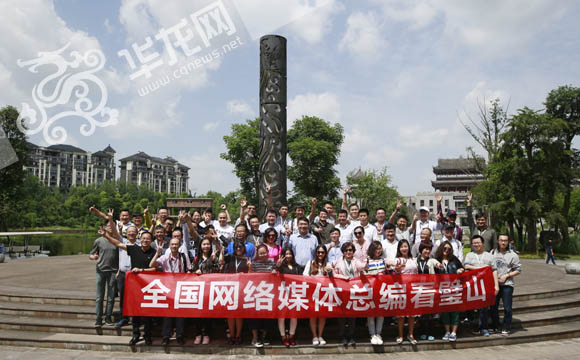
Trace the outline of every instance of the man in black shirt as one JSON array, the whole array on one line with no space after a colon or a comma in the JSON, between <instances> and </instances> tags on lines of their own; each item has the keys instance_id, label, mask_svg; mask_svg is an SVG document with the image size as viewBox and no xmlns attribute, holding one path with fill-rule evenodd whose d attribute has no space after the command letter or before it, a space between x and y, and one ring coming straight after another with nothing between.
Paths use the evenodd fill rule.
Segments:
<instances>
[{"instance_id":1,"label":"man in black shirt","mask_svg":"<svg viewBox=\"0 0 580 360\"><path fill-rule=\"evenodd\" d=\"M141 238L141 246L125 244L120 241L120 236L115 226L112 226L113 230L112 234L101 229L99 229L99 233L118 248L126 250L131 260L132 272L137 273L147 271L155 271L155 268L150 268L149 265L156 252L151 246L151 244L153 237L150 232L143 232ZM152 345L152 340L151 336L152 318L150 317L133 317L132 323L133 329L133 336L130 341L130 345L134 345L139 341L140 335L140 327L142 319L144 323L144 340L147 345Z\"/></svg>"}]
</instances>

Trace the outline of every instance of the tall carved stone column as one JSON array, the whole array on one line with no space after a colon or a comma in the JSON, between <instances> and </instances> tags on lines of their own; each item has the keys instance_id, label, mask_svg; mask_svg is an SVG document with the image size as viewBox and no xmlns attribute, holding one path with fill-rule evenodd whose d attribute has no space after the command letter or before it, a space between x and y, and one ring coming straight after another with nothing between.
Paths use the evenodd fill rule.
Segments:
<instances>
[{"instance_id":1,"label":"tall carved stone column","mask_svg":"<svg viewBox=\"0 0 580 360\"><path fill-rule=\"evenodd\" d=\"M258 216L264 219L267 209L267 194L266 189L269 185L271 190L272 202L275 209L279 209L280 205L286 203L286 194L287 190L286 183L286 125L287 83L286 74L287 70L286 63L286 38L275 35L267 35L260 38L260 138L258 208Z\"/></svg>"}]
</instances>

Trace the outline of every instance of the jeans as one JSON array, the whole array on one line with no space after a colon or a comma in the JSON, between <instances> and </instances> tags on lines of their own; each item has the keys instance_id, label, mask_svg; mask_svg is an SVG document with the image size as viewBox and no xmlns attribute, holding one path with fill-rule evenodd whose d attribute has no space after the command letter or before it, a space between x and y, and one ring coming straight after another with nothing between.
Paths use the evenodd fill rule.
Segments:
<instances>
[{"instance_id":1,"label":"jeans","mask_svg":"<svg viewBox=\"0 0 580 360\"><path fill-rule=\"evenodd\" d=\"M499 293L497 295L495 304L491 310L492 324L494 329L497 329L499 324L499 313L498 309L500 298L503 302L504 309L503 328L505 330L511 330L512 316L512 301L514 288L511 286L506 286L500 285Z\"/></svg>"},{"instance_id":2,"label":"jeans","mask_svg":"<svg viewBox=\"0 0 580 360\"><path fill-rule=\"evenodd\" d=\"M382 333L383 324L384 320L384 317L368 317L367 320L367 324L369 332L369 335L373 336L374 335L381 335Z\"/></svg>"},{"instance_id":3,"label":"jeans","mask_svg":"<svg viewBox=\"0 0 580 360\"><path fill-rule=\"evenodd\" d=\"M119 271L119 274L117 278L117 287L119 295L119 299L121 315L123 314L124 293L125 281L125 272Z\"/></svg>"},{"instance_id":4,"label":"jeans","mask_svg":"<svg viewBox=\"0 0 580 360\"><path fill-rule=\"evenodd\" d=\"M554 257L551 252L548 252L547 255L546 260L546 264L549 264L550 259L554 265L556 265Z\"/></svg>"},{"instance_id":5,"label":"jeans","mask_svg":"<svg viewBox=\"0 0 580 360\"><path fill-rule=\"evenodd\" d=\"M489 308L487 307L485 307L478 310L479 312L479 329L483 331L484 330L488 330L488 326Z\"/></svg>"},{"instance_id":6,"label":"jeans","mask_svg":"<svg viewBox=\"0 0 580 360\"><path fill-rule=\"evenodd\" d=\"M165 317L167 318L163 318L162 337L164 338L168 338L171 336L174 325L176 330L176 338L184 338L184 330L185 318Z\"/></svg>"},{"instance_id":7,"label":"jeans","mask_svg":"<svg viewBox=\"0 0 580 360\"><path fill-rule=\"evenodd\" d=\"M115 281L115 271L101 271L97 269L96 276L96 317L97 321L101 321L103 312L103 304L105 293L105 289L106 287L107 299L107 303L105 315L107 319L111 319L114 307L115 291L116 282Z\"/></svg>"}]
</instances>

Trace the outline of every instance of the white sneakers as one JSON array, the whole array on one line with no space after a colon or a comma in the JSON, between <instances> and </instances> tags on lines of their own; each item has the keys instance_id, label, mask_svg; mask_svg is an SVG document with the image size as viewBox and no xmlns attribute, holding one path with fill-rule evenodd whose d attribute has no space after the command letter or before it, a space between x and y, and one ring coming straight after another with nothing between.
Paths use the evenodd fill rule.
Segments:
<instances>
[{"instance_id":1,"label":"white sneakers","mask_svg":"<svg viewBox=\"0 0 580 360\"><path fill-rule=\"evenodd\" d=\"M312 341L312 344L315 346L322 345L326 345L327 343L321 336L320 338L314 337Z\"/></svg>"},{"instance_id":2,"label":"white sneakers","mask_svg":"<svg viewBox=\"0 0 580 360\"><path fill-rule=\"evenodd\" d=\"M372 335L370 339L371 344L374 345L383 345L383 341L381 335Z\"/></svg>"}]
</instances>

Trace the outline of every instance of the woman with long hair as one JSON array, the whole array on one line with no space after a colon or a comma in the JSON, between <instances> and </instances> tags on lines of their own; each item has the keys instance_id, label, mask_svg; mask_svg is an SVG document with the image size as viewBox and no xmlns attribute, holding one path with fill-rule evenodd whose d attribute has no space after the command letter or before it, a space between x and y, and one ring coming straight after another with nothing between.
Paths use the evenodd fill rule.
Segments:
<instances>
[{"instance_id":1,"label":"woman with long hair","mask_svg":"<svg viewBox=\"0 0 580 360\"><path fill-rule=\"evenodd\" d=\"M370 244L368 251L368 269L364 272L369 275L380 275L386 273L388 265L387 260L383 258L383 251L381 242L375 240ZM369 331L370 341L372 345L383 345L382 332L384 317L367 317L367 326Z\"/></svg>"},{"instance_id":2,"label":"woman with long hair","mask_svg":"<svg viewBox=\"0 0 580 360\"><path fill-rule=\"evenodd\" d=\"M399 241L397 249L395 271L396 274L418 274L417 266L417 262L411 257L409 242L404 239ZM417 344L417 342L413 335L415 319L413 316L408 316L408 333L407 340L413 345ZM403 334L405 319L405 317L397 317L398 327L398 336L396 341L399 345L403 342Z\"/></svg>"},{"instance_id":3,"label":"woman with long hair","mask_svg":"<svg viewBox=\"0 0 580 360\"><path fill-rule=\"evenodd\" d=\"M191 272L199 275L211 273L218 273L220 269L219 260L215 252L212 252L212 241L211 237L205 237L200 241L198 254L194 259L192 263ZM209 344L212 325L212 318L200 318L197 322L199 325L197 334L193 343L197 345L201 343L205 345Z\"/></svg>"},{"instance_id":4,"label":"woman with long hair","mask_svg":"<svg viewBox=\"0 0 580 360\"><path fill-rule=\"evenodd\" d=\"M307 263L303 272L303 275L308 276L317 276L319 277L332 276L332 268L331 264L327 262L327 248L323 245L318 245L315 250L315 258ZM323 345L327 344L322 335L326 322L326 318L310 318L309 321L311 330L313 337L312 344L316 346L319 345Z\"/></svg>"},{"instance_id":5,"label":"woman with long hair","mask_svg":"<svg viewBox=\"0 0 580 360\"><path fill-rule=\"evenodd\" d=\"M291 247L285 247L283 250L277 262L278 271L282 274L287 274L302 275L304 270L296 263L293 251ZM298 320L297 318L290 318L288 332L286 335L285 318L278 318L278 327L282 340L282 344L287 347L296 345L295 336Z\"/></svg>"},{"instance_id":6,"label":"woman with long hair","mask_svg":"<svg viewBox=\"0 0 580 360\"><path fill-rule=\"evenodd\" d=\"M223 247L222 248L219 261L222 268L222 273L245 273L249 272L251 263L244 255L246 250L245 243L240 240L236 240L233 245L233 253L231 257L229 255L227 263L224 256ZM241 336L243 322L243 318L227 318L230 337L228 343L240 345L242 343Z\"/></svg>"},{"instance_id":7,"label":"woman with long hair","mask_svg":"<svg viewBox=\"0 0 580 360\"><path fill-rule=\"evenodd\" d=\"M435 258L441 263L441 266L435 269L435 273L446 274L460 274L464 272L464 268L461 262L453 253L453 247L449 241L443 241L437 250ZM443 340L456 341L457 335L457 330L459 323L459 312L447 312L441 314L441 319L445 329L445 335L443 336Z\"/></svg>"},{"instance_id":8,"label":"woman with long hair","mask_svg":"<svg viewBox=\"0 0 580 360\"><path fill-rule=\"evenodd\" d=\"M257 246L254 258L250 265L250 272L257 273L276 273L276 263L269 259L268 252L268 246L263 243ZM252 344L259 349L265 345L269 345L267 338L268 329L272 327L270 319L260 318L254 318L247 320L252 333Z\"/></svg>"},{"instance_id":9,"label":"woman with long hair","mask_svg":"<svg viewBox=\"0 0 580 360\"><path fill-rule=\"evenodd\" d=\"M368 262L362 262L354 257L355 247L353 243L347 242L342 245L341 249L343 256L338 259L333 268L333 273L335 277L347 279L359 277L361 272L368 268ZM356 343L354 337L356 318L354 317L338 318L341 338L344 346L349 345L354 346Z\"/></svg>"}]
</instances>

